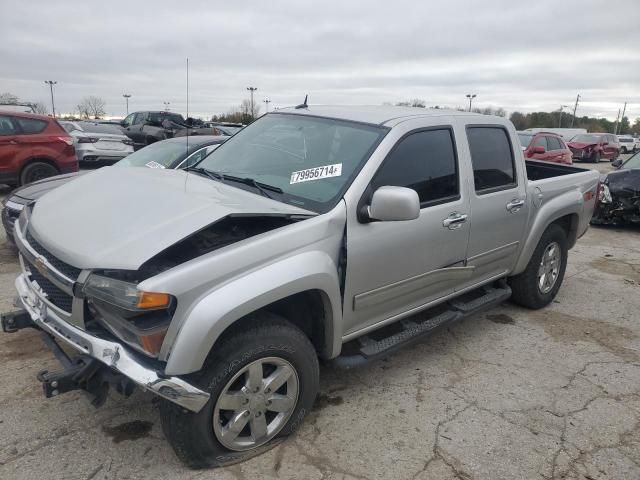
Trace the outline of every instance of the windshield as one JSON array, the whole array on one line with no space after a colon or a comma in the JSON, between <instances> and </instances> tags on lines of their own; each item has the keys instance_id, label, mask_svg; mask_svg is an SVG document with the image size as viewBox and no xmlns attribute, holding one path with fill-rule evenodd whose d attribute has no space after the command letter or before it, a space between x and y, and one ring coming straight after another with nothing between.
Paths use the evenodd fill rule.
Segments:
<instances>
[{"instance_id":1,"label":"windshield","mask_svg":"<svg viewBox=\"0 0 640 480\"><path fill-rule=\"evenodd\" d=\"M633 169L637 168L640 169L640 151L632 156L625 162L623 164L621 168L628 169Z\"/></svg>"},{"instance_id":2,"label":"windshield","mask_svg":"<svg viewBox=\"0 0 640 480\"><path fill-rule=\"evenodd\" d=\"M588 143L599 143L600 141L600 135L582 134L581 135L577 135L572 138L571 142Z\"/></svg>"},{"instance_id":3,"label":"windshield","mask_svg":"<svg viewBox=\"0 0 640 480\"><path fill-rule=\"evenodd\" d=\"M241 178L250 178L258 182L280 188L282 193L273 193L274 199L319 212L328 211L336 203L387 130L383 128L351 122L300 115L284 114L268 114L243 129L202 161L197 167ZM238 183L231 184L243 188L247 188Z\"/></svg>"},{"instance_id":4,"label":"windshield","mask_svg":"<svg viewBox=\"0 0 640 480\"><path fill-rule=\"evenodd\" d=\"M161 168L172 168L175 162L185 158L186 154L186 142L166 141L160 141L147 146L129 155L118 162L113 166L124 167L138 167ZM189 144L189 151L190 153L201 147L201 144L193 145Z\"/></svg>"},{"instance_id":5,"label":"windshield","mask_svg":"<svg viewBox=\"0 0 640 480\"><path fill-rule=\"evenodd\" d=\"M528 147L533 137L533 135L521 133L517 133L520 140L521 145L525 148Z\"/></svg>"}]
</instances>

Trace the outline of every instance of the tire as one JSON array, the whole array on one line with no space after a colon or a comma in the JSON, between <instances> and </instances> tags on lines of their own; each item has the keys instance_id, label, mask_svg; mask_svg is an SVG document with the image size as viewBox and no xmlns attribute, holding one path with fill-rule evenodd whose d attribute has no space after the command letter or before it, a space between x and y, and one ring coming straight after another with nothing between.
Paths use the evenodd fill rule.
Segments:
<instances>
[{"instance_id":1,"label":"tire","mask_svg":"<svg viewBox=\"0 0 640 480\"><path fill-rule=\"evenodd\" d=\"M279 316L269 313L260 313L255 315L250 325L233 333L211 353L202 371L196 374L195 383L210 393L211 398L199 413L194 413L166 400L161 400L160 413L164 433L179 459L191 468L217 467L236 463L267 451L295 431L311 408L317 394L319 382L319 369L318 360L314 347L303 332ZM292 367L295 375L289 375L287 382L275 392L270 392L263 381L259 383L261 391L254 395L238 389L251 387L248 372L241 373L258 362L264 362L266 367L260 369L264 376L270 375L269 362L277 361L280 368ZM277 414L269 409L266 394L271 393L271 398L283 394L284 387L288 393L295 391L297 386L297 400L281 419L281 425L277 425ZM260 418L275 430L260 444L230 447L222 442L252 442L250 434ZM234 438L221 439L221 435L233 418L242 419L246 416L248 420L238 436ZM223 393L229 390L242 397L237 402L242 402L240 407L234 404L233 410L223 410L218 403ZM214 428L214 419L219 421Z\"/></svg>"},{"instance_id":2,"label":"tire","mask_svg":"<svg viewBox=\"0 0 640 480\"><path fill-rule=\"evenodd\" d=\"M31 163L24 167L20 175L20 185L24 185L29 183L60 174L56 167L48 163L38 161Z\"/></svg>"},{"instance_id":3,"label":"tire","mask_svg":"<svg viewBox=\"0 0 640 480\"><path fill-rule=\"evenodd\" d=\"M522 273L509 278L509 284L512 289L512 301L517 304L532 309L539 309L549 304L555 297L562 283L567 263L567 236L564 229L556 224L551 224L544 232L526 268ZM543 256L554 243L559 250L560 259L557 265L557 275L549 290L540 287L540 271L542 267Z\"/></svg>"},{"instance_id":4,"label":"tire","mask_svg":"<svg viewBox=\"0 0 640 480\"><path fill-rule=\"evenodd\" d=\"M596 152L592 155L591 159L593 163L599 163L601 158L601 156L600 152Z\"/></svg>"},{"instance_id":5,"label":"tire","mask_svg":"<svg viewBox=\"0 0 640 480\"><path fill-rule=\"evenodd\" d=\"M622 147L621 149L621 153L623 154L627 154L628 152L626 147Z\"/></svg>"}]
</instances>

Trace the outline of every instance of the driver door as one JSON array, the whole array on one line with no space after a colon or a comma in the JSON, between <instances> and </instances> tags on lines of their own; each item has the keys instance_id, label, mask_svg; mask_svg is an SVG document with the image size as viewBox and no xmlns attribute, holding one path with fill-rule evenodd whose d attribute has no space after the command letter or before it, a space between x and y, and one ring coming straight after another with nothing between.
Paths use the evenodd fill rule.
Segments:
<instances>
[{"instance_id":1,"label":"driver door","mask_svg":"<svg viewBox=\"0 0 640 480\"><path fill-rule=\"evenodd\" d=\"M406 221L376 221L365 223L354 218L353 212L360 208L357 203L348 205L349 217L347 228L347 265L344 300L344 335L360 333L392 321L429 303L452 293L455 285L470 277L473 269L464 266L469 232L469 201L466 191L466 182L462 181L454 138L454 129L450 126L419 127L424 120L407 122L407 131L389 152L374 176L367 191L371 192L384 185L411 187L417 192L422 205L418 219Z\"/></svg>"}]
</instances>

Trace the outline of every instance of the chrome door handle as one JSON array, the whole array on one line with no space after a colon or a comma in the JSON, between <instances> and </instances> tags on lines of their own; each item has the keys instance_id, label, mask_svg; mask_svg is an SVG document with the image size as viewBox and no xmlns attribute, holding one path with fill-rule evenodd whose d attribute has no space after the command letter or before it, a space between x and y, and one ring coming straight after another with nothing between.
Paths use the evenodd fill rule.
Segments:
<instances>
[{"instance_id":1,"label":"chrome door handle","mask_svg":"<svg viewBox=\"0 0 640 480\"><path fill-rule=\"evenodd\" d=\"M525 202L523 199L513 199L513 200L509 202L506 206L506 208L509 212L514 213L518 211L524 206Z\"/></svg>"},{"instance_id":2,"label":"chrome door handle","mask_svg":"<svg viewBox=\"0 0 640 480\"><path fill-rule=\"evenodd\" d=\"M452 212L448 217L444 219L442 223L443 227L453 230L460 228L462 224L467 221L468 215L457 212Z\"/></svg>"}]
</instances>

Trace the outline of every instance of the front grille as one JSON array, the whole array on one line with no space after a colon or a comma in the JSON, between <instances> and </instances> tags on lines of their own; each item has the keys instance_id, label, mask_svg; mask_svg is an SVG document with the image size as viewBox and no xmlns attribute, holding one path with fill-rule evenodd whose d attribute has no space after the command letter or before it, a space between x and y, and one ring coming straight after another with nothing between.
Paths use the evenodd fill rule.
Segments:
<instances>
[{"instance_id":1,"label":"front grille","mask_svg":"<svg viewBox=\"0 0 640 480\"><path fill-rule=\"evenodd\" d=\"M45 277L32 265L28 263L25 258L25 262L29 267L29 275L32 281L35 281L46 295L48 300L53 304L65 311L71 314L72 308L72 303L73 297L62 290Z\"/></svg>"},{"instance_id":2,"label":"front grille","mask_svg":"<svg viewBox=\"0 0 640 480\"><path fill-rule=\"evenodd\" d=\"M570 148L570 149L572 152L573 156L582 156L583 152L583 150L578 148Z\"/></svg>"},{"instance_id":3,"label":"front grille","mask_svg":"<svg viewBox=\"0 0 640 480\"><path fill-rule=\"evenodd\" d=\"M39 254L46 258L49 263L57 270L72 280L76 281L81 271L81 269L72 266L60 260L47 251L43 246L39 244L35 238L31 234L29 230L27 230L26 239L30 246Z\"/></svg>"}]
</instances>

